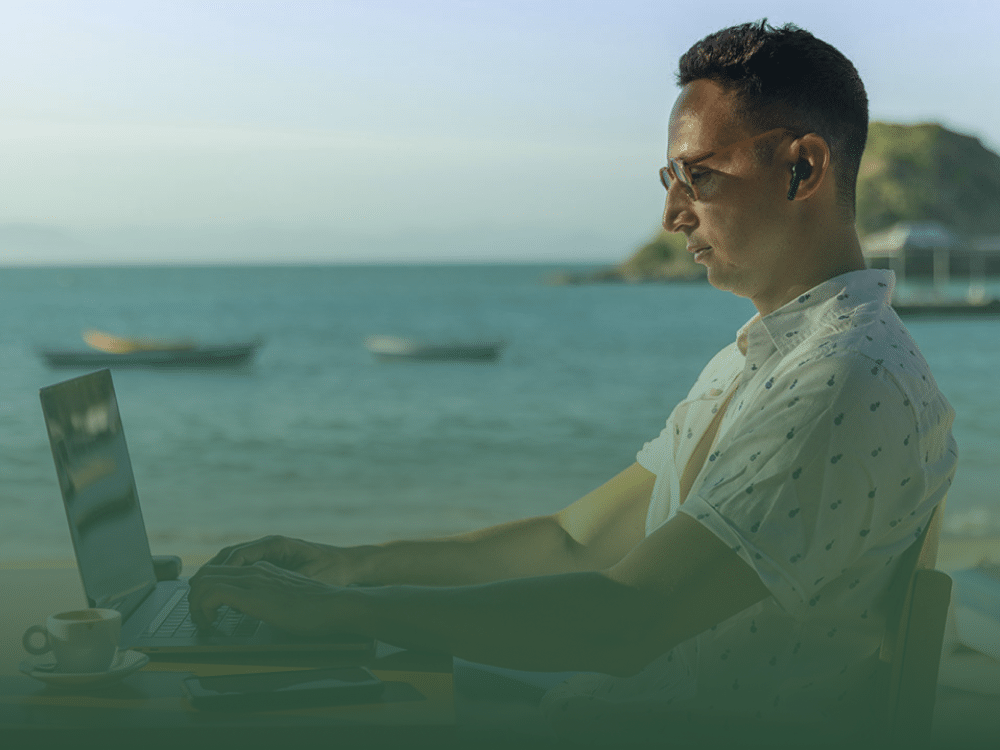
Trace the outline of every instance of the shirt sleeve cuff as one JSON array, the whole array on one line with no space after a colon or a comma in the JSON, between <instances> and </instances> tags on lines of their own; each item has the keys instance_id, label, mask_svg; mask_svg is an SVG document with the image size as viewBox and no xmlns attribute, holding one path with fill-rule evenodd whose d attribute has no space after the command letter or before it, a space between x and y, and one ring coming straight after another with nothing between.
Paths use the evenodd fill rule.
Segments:
<instances>
[{"instance_id":1,"label":"shirt sleeve cuff","mask_svg":"<svg viewBox=\"0 0 1000 750\"><path fill-rule=\"evenodd\" d=\"M763 550L756 547L743 536L741 532L704 499L696 495L692 495L678 508L678 512L687 514L709 530L730 547L754 570L771 593L781 608L791 616L797 618L804 616L808 611L809 603L803 599L804 589L798 581L788 575L777 562Z\"/></svg>"}]
</instances>

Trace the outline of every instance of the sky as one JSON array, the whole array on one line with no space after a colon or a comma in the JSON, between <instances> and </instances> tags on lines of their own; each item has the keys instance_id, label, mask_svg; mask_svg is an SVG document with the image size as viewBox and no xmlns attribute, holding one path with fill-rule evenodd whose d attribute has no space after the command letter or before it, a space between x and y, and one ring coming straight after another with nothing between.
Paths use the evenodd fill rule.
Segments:
<instances>
[{"instance_id":1,"label":"sky","mask_svg":"<svg viewBox=\"0 0 1000 750\"><path fill-rule=\"evenodd\" d=\"M794 2L602 0L0 0L0 265L81 262L181 262L618 261L657 232L664 197L656 174L664 159L666 120L676 94L676 60L695 41L725 26L766 17L772 24L795 23L834 45L856 63L868 90L872 120L908 123L934 121L979 139L1000 152L1000 105L994 91L1000 68L992 37L1000 11L995 0Z\"/></svg>"}]
</instances>

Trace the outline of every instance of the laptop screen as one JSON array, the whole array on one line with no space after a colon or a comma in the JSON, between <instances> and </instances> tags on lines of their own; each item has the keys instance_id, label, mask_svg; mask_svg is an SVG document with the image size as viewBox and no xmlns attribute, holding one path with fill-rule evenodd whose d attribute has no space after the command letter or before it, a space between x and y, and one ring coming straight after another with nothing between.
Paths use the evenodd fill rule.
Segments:
<instances>
[{"instance_id":1,"label":"laptop screen","mask_svg":"<svg viewBox=\"0 0 1000 750\"><path fill-rule=\"evenodd\" d=\"M110 372L102 370L41 389L40 394L43 411L81 578L90 606L117 608L126 616L155 584L156 579Z\"/></svg>"}]
</instances>

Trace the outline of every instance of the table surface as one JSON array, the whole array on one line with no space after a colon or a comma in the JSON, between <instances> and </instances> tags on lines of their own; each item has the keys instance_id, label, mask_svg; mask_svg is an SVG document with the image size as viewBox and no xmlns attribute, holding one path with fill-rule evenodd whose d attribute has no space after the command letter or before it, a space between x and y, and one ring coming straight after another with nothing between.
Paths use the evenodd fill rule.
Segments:
<instances>
[{"instance_id":1,"label":"table surface","mask_svg":"<svg viewBox=\"0 0 1000 750\"><path fill-rule=\"evenodd\" d=\"M331 732L340 740L358 739L358 747L484 747L480 740L471 746L455 728L455 707L450 656L379 650L369 668L387 683L387 697L397 699L370 705L277 712L238 716L195 711L180 695L180 680L190 674L205 675L335 665L332 657L311 655L255 655L253 663L230 657L228 664L215 655L210 662L159 658L115 685L89 692L64 693L20 673L19 665L27 656L21 645L21 635L31 624L41 624L50 613L87 606L75 566L46 568L0 568L0 590L5 605L0 610L0 747L65 747L81 737L80 729L93 731L101 747L166 747L190 750L216 742L228 747L266 747L279 749L330 745ZM933 736L945 746L968 735L1000 737L1000 663L981 654L945 648ZM293 736L312 731L321 733L320 742L296 743ZM109 744L104 734L110 726L125 740ZM24 743L7 743L19 732L26 735ZM50 738L50 743L38 742L39 731ZM531 742L519 742L518 748L532 747Z\"/></svg>"},{"instance_id":2,"label":"table surface","mask_svg":"<svg viewBox=\"0 0 1000 750\"><path fill-rule=\"evenodd\" d=\"M26 731L60 728L68 730L97 730L107 727L130 727L167 730L194 729L203 735L206 730L238 727L259 737L276 728L283 732L310 727L350 734L351 728L383 728L405 731L408 737L421 728L442 730L454 724L455 718L450 657L438 654L417 654L381 645L374 656L311 654L275 654L191 656L152 659L144 668L116 683L97 688L68 691L45 684L21 673L18 665L28 656L21 646L21 634L32 624L42 624L50 613L87 606L76 568L0 569L0 587L5 603L0 624L0 731ZM180 681L191 674L201 676L357 664L360 660L388 685L379 701L372 704L240 714L195 711L181 694Z\"/></svg>"}]
</instances>

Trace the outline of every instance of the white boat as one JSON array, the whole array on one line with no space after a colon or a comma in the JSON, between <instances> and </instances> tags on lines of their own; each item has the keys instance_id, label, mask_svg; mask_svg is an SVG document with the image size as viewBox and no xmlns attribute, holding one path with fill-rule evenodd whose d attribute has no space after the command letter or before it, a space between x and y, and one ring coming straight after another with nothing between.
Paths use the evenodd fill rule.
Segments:
<instances>
[{"instance_id":1,"label":"white boat","mask_svg":"<svg viewBox=\"0 0 1000 750\"><path fill-rule=\"evenodd\" d=\"M365 338L365 347L380 361L398 361L405 360L428 361L459 361L482 362L497 361L506 344L501 341L447 342L434 343L387 335L376 335Z\"/></svg>"}]
</instances>

